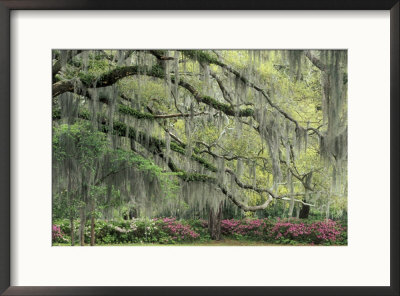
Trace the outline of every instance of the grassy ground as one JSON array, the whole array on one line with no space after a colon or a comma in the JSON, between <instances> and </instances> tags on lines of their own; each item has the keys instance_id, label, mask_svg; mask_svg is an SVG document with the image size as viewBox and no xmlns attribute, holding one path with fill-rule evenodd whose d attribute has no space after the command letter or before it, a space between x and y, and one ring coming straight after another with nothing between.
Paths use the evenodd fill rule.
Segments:
<instances>
[{"instance_id":1,"label":"grassy ground","mask_svg":"<svg viewBox=\"0 0 400 296\"><path fill-rule=\"evenodd\" d=\"M225 238L219 241L209 241L189 243L184 243L172 245L153 244L149 243L145 243L139 244L141 243L133 244L121 244L99 245L96 246L291 246L289 245L285 245L273 244L261 241L238 240L227 238ZM60 244L54 243L53 246L70 246L67 244Z\"/></svg>"}]
</instances>

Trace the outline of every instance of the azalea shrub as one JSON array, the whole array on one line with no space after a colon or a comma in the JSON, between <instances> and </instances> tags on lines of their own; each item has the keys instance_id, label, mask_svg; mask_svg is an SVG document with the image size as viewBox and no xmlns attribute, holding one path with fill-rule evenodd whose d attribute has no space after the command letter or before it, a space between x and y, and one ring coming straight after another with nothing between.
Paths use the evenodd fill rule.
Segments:
<instances>
[{"instance_id":1,"label":"azalea shrub","mask_svg":"<svg viewBox=\"0 0 400 296\"><path fill-rule=\"evenodd\" d=\"M243 238L264 239L269 232L273 224L272 220L264 219L245 219L241 220L235 219L231 219L227 220L221 220L221 231L223 235L232 236L236 238Z\"/></svg>"},{"instance_id":2,"label":"azalea shrub","mask_svg":"<svg viewBox=\"0 0 400 296\"><path fill-rule=\"evenodd\" d=\"M68 242L68 240L65 236L63 232L60 227L61 226L56 225L52 225L52 241L58 243L64 243Z\"/></svg>"},{"instance_id":3,"label":"azalea shrub","mask_svg":"<svg viewBox=\"0 0 400 296\"><path fill-rule=\"evenodd\" d=\"M193 230L189 224L184 223L180 221L176 221L176 218L162 218L160 219L156 218L152 220L165 232L171 237L173 241L179 242L184 241L192 241L197 239L201 236L198 233Z\"/></svg>"},{"instance_id":4,"label":"azalea shrub","mask_svg":"<svg viewBox=\"0 0 400 296\"><path fill-rule=\"evenodd\" d=\"M96 244L119 244L142 243L174 244L180 242L188 242L198 240L201 236L193 229L190 224L185 221L177 221L176 218L155 218L153 219L138 219L113 221L101 220L97 220L95 224L95 240ZM60 230L63 229L65 233L70 234L70 222L67 220L59 220L55 226ZM85 226L85 242L90 243L90 220ZM76 221L74 226L76 239L78 237L79 221ZM58 243L64 242L59 239L55 239L53 234L53 242Z\"/></svg>"},{"instance_id":5,"label":"azalea shrub","mask_svg":"<svg viewBox=\"0 0 400 296\"><path fill-rule=\"evenodd\" d=\"M293 218L286 220L282 220L278 217L276 220L266 219L245 219L241 220L237 219L221 220L221 230L223 235L232 237L238 239L248 239L263 240L274 243L283 244L290 244L294 245L298 244L323 245L347 245L347 234L346 227L340 223L332 220L322 221L310 221Z\"/></svg>"},{"instance_id":6,"label":"azalea shrub","mask_svg":"<svg viewBox=\"0 0 400 296\"><path fill-rule=\"evenodd\" d=\"M346 227L340 223L332 220L322 221L307 222L297 219L292 219L288 221L278 219L268 235L270 241L271 240L280 243L289 243L293 244L295 242L311 244L322 244L326 245L335 244L343 245L347 244L347 234Z\"/></svg>"},{"instance_id":7,"label":"azalea shrub","mask_svg":"<svg viewBox=\"0 0 400 296\"><path fill-rule=\"evenodd\" d=\"M192 229L197 233L200 235L199 240L204 241L210 240L211 238L209 234L208 227L208 221L207 221L203 219L189 219L191 220L186 220L187 224L190 225L191 229Z\"/></svg>"},{"instance_id":8,"label":"azalea shrub","mask_svg":"<svg viewBox=\"0 0 400 296\"><path fill-rule=\"evenodd\" d=\"M299 219L268 219L229 219L221 221L221 232L223 236L241 240L260 240L279 244L328 245L347 245L347 235L346 226L339 222L331 220L323 221L311 221ZM180 220L174 218L162 217L164 218L121 220L97 220L95 224L95 240L97 245L142 243L169 244L197 242L210 240L207 221L202 219ZM53 243L65 243L70 242L70 220L58 220L53 227ZM90 241L90 220L85 227L85 240L88 245ZM79 221L75 221L74 226L75 240L78 241Z\"/></svg>"}]
</instances>

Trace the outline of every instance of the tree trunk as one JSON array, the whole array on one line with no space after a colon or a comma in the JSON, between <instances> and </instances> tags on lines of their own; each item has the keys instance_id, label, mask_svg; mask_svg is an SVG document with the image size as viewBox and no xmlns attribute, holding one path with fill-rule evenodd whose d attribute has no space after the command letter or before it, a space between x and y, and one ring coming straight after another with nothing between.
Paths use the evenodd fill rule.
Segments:
<instances>
[{"instance_id":1,"label":"tree trunk","mask_svg":"<svg viewBox=\"0 0 400 296\"><path fill-rule=\"evenodd\" d=\"M82 170L82 184L81 191L82 201L83 203L80 208L80 226L79 230L80 238L80 245L83 246L85 245L85 234L86 214L86 209L89 198L88 200L89 191L88 193L89 187L87 183L83 181L87 178L88 178Z\"/></svg>"},{"instance_id":2,"label":"tree trunk","mask_svg":"<svg viewBox=\"0 0 400 296\"><path fill-rule=\"evenodd\" d=\"M210 236L212 240L220 240L221 238L221 226L222 206L222 202L221 202L216 212L215 213L214 209L210 208L209 215L208 227Z\"/></svg>"},{"instance_id":3,"label":"tree trunk","mask_svg":"<svg viewBox=\"0 0 400 296\"><path fill-rule=\"evenodd\" d=\"M289 198L291 198L288 212L288 218L289 218L293 217L294 203L294 195L290 195L292 196Z\"/></svg>"},{"instance_id":4,"label":"tree trunk","mask_svg":"<svg viewBox=\"0 0 400 296\"><path fill-rule=\"evenodd\" d=\"M302 219L307 219L309 215L310 207L311 206L305 205L303 204L299 214L299 218ZM306 202L306 200L303 201Z\"/></svg>"},{"instance_id":5,"label":"tree trunk","mask_svg":"<svg viewBox=\"0 0 400 296\"><path fill-rule=\"evenodd\" d=\"M290 193L290 202L288 214L288 218L294 217L293 216L293 212L295 204L294 199L294 190L292 180L292 175L290 170L288 170L288 182L287 180L288 186L288 190Z\"/></svg>"},{"instance_id":6,"label":"tree trunk","mask_svg":"<svg viewBox=\"0 0 400 296\"><path fill-rule=\"evenodd\" d=\"M328 222L330 213L330 203L328 200L326 208L326 219L325 217L326 222Z\"/></svg>"},{"instance_id":7,"label":"tree trunk","mask_svg":"<svg viewBox=\"0 0 400 296\"><path fill-rule=\"evenodd\" d=\"M299 219L300 211L301 207L300 209L300 206L296 206L296 218Z\"/></svg>"},{"instance_id":8,"label":"tree trunk","mask_svg":"<svg viewBox=\"0 0 400 296\"><path fill-rule=\"evenodd\" d=\"M286 206L284 203L283 208L283 210L281 215L281 219L285 219L286 215Z\"/></svg>"},{"instance_id":9,"label":"tree trunk","mask_svg":"<svg viewBox=\"0 0 400 296\"><path fill-rule=\"evenodd\" d=\"M92 200L91 205L91 236L90 245L93 246L95 245L95 205L94 200Z\"/></svg>"},{"instance_id":10,"label":"tree trunk","mask_svg":"<svg viewBox=\"0 0 400 296\"><path fill-rule=\"evenodd\" d=\"M69 208L70 220L70 226L71 230L70 231L71 240L71 244L73 247L75 243L74 232L74 221L73 196L71 193L72 187L71 174L69 170L68 171L68 187L67 191L68 199L69 205L68 203Z\"/></svg>"},{"instance_id":11,"label":"tree trunk","mask_svg":"<svg viewBox=\"0 0 400 296\"><path fill-rule=\"evenodd\" d=\"M80 227L79 231L80 235L80 245L83 246L85 245L85 230L86 218L86 214L85 207L81 207L80 212Z\"/></svg>"},{"instance_id":12,"label":"tree trunk","mask_svg":"<svg viewBox=\"0 0 400 296\"><path fill-rule=\"evenodd\" d=\"M74 233L74 220L72 216L70 219L70 225L71 229L70 233L71 237L71 246L74 246L75 242Z\"/></svg>"}]
</instances>

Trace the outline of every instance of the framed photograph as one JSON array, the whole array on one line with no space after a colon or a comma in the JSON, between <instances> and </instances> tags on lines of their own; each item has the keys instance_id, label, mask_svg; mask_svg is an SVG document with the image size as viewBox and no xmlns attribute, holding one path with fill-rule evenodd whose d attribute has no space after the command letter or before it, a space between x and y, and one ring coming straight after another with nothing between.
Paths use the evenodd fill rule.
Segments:
<instances>
[{"instance_id":1,"label":"framed photograph","mask_svg":"<svg viewBox=\"0 0 400 296\"><path fill-rule=\"evenodd\" d=\"M0 208L0 295L192 295L399 295L399 205L396 184L399 145L395 134L398 127L399 77L399 1L273 2L192 2L60 1L0 1L0 54L1 154L2 158Z\"/></svg>"}]
</instances>

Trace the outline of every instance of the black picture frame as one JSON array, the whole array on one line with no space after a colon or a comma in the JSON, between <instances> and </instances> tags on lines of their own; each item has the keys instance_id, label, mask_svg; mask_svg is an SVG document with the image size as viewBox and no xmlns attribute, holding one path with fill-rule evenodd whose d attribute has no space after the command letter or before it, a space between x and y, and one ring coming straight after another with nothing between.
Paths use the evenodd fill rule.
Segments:
<instances>
[{"instance_id":1,"label":"black picture frame","mask_svg":"<svg viewBox=\"0 0 400 296\"><path fill-rule=\"evenodd\" d=\"M328 1L310 0L285 0L277 1L269 0L265 1L249 0L193 0L189 1L179 0L163 0L133 1L115 0L111 1L101 0L94 1L88 0L0 0L0 157L1 161L0 172L0 291L1 295L399 295L399 194L395 187L399 177L399 143L398 130L400 117L397 113L399 109L399 12L400 0L332 0ZM178 287L41 287L37 286L33 287L10 286L10 191L11 171L10 162L11 158L10 149L10 36L10 11L15 10L39 10L114 10L118 9L129 10L155 9L160 10L180 10L185 9L222 10L390 10L390 61L391 65L390 74L390 120L391 130L390 159L391 163L390 174L390 221L391 225L390 234L390 287L367 286L363 287L320 287Z\"/></svg>"}]
</instances>

